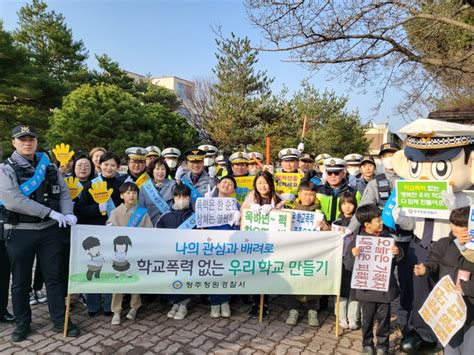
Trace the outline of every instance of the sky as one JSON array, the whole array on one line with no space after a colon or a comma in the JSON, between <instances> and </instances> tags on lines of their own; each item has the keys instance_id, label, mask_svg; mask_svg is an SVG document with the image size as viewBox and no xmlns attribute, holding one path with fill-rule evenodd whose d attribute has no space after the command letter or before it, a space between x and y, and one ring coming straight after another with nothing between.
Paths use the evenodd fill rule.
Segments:
<instances>
[{"instance_id":1,"label":"sky","mask_svg":"<svg viewBox=\"0 0 474 355\"><path fill-rule=\"evenodd\" d=\"M215 53L216 49L214 29L220 26L225 36L232 32L241 37L247 36L256 47L263 39L261 33L250 24L242 0L46 0L49 9L64 14L67 26L72 29L75 40L82 40L89 52L88 67L93 68L98 67L93 54L106 54L119 63L122 68L139 74L157 76L176 76L189 80L212 75L212 69L216 63ZM307 79L319 90L334 90L337 95L345 95L349 96L348 111L358 110L363 122L370 120L375 123L388 122L394 132L407 123L394 113L395 107L402 95L395 90L390 90L380 111L375 116L372 110L378 102L377 94L367 87L365 94L353 89L346 83L339 80L330 80L323 70L315 75L297 63L284 62L288 54L271 52L260 52L257 69L266 70L269 76L275 78L272 87L274 93L279 92L285 84L291 94L299 89L302 80ZM27 2L24 0L0 0L0 17L4 22L5 29L11 31L17 27L17 11Z\"/></svg>"}]
</instances>

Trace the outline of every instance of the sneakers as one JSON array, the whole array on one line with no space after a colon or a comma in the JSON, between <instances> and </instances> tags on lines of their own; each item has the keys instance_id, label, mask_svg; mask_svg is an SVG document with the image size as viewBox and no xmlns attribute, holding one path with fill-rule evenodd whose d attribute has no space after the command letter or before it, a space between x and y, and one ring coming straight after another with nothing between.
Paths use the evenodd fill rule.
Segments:
<instances>
[{"instance_id":1,"label":"sneakers","mask_svg":"<svg viewBox=\"0 0 474 355\"><path fill-rule=\"evenodd\" d=\"M70 321L69 320L68 326L67 337L78 337L80 334L81 333L79 328L74 324ZM63 333L64 329L64 322L54 323L52 330L55 332L59 333Z\"/></svg>"},{"instance_id":2,"label":"sneakers","mask_svg":"<svg viewBox=\"0 0 474 355\"><path fill-rule=\"evenodd\" d=\"M16 323L16 327L12 334L11 338L12 342L20 342L26 339L27 336L30 332L30 323L26 322L20 322L20 321Z\"/></svg>"},{"instance_id":3,"label":"sneakers","mask_svg":"<svg viewBox=\"0 0 474 355\"><path fill-rule=\"evenodd\" d=\"M286 323L287 325L291 325L293 326L297 324L298 318L298 311L294 309L292 309L289 311L289 315L287 319L286 318Z\"/></svg>"},{"instance_id":4,"label":"sneakers","mask_svg":"<svg viewBox=\"0 0 474 355\"><path fill-rule=\"evenodd\" d=\"M220 305L221 311L221 315L223 318L227 318L231 317L231 312L229 303L223 303Z\"/></svg>"},{"instance_id":5,"label":"sneakers","mask_svg":"<svg viewBox=\"0 0 474 355\"><path fill-rule=\"evenodd\" d=\"M119 313L114 313L113 318L112 316L111 324L114 325L120 325L121 323L121 314Z\"/></svg>"},{"instance_id":6,"label":"sneakers","mask_svg":"<svg viewBox=\"0 0 474 355\"><path fill-rule=\"evenodd\" d=\"M347 322L345 321L340 321L339 324L340 327L344 329L349 329L349 326Z\"/></svg>"},{"instance_id":7,"label":"sneakers","mask_svg":"<svg viewBox=\"0 0 474 355\"><path fill-rule=\"evenodd\" d=\"M178 309L175 315L174 314L174 319L176 320L180 320L184 319L188 312L187 310L187 306L183 304L180 304Z\"/></svg>"},{"instance_id":8,"label":"sneakers","mask_svg":"<svg viewBox=\"0 0 474 355\"><path fill-rule=\"evenodd\" d=\"M39 303L43 303L47 302L47 298L46 293L44 293L40 290L36 291L34 291L34 292Z\"/></svg>"},{"instance_id":9,"label":"sneakers","mask_svg":"<svg viewBox=\"0 0 474 355\"><path fill-rule=\"evenodd\" d=\"M255 303L250 310L249 313L249 318L254 319L258 319L259 317L259 305L255 305ZM264 304L263 309L263 319L267 319L268 315L268 305Z\"/></svg>"},{"instance_id":10,"label":"sneakers","mask_svg":"<svg viewBox=\"0 0 474 355\"><path fill-rule=\"evenodd\" d=\"M30 297L29 302L30 306L38 304L39 302L34 291L31 291L30 293Z\"/></svg>"},{"instance_id":11,"label":"sneakers","mask_svg":"<svg viewBox=\"0 0 474 355\"><path fill-rule=\"evenodd\" d=\"M179 304L175 304L171 307L173 308L168 312L167 317L170 318L174 318L174 317L176 314L179 308Z\"/></svg>"},{"instance_id":12,"label":"sneakers","mask_svg":"<svg viewBox=\"0 0 474 355\"><path fill-rule=\"evenodd\" d=\"M126 318L130 320L135 320L137 314L137 310L132 308L131 307L128 313L127 312Z\"/></svg>"},{"instance_id":13,"label":"sneakers","mask_svg":"<svg viewBox=\"0 0 474 355\"><path fill-rule=\"evenodd\" d=\"M310 326L317 327L321 324L319 324L318 315L316 310L309 310L308 313L308 325Z\"/></svg>"},{"instance_id":14,"label":"sneakers","mask_svg":"<svg viewBox=\"0 0 474 355\"><path fill-rule=\"evenodd\" d=\"M210 317L213 318L220 318L220 305L211 305Z\"/></svg>"}]
</instances>

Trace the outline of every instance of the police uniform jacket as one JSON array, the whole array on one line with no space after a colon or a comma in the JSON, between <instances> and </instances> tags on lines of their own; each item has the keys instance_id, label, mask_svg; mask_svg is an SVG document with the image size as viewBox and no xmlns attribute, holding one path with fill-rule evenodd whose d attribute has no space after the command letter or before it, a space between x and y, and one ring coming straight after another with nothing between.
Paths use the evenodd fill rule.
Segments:
<instances>
[{"instance_id":1,"label":"police uniform jacket","mask_svg":"<svg viewBox=\"0 0 474 355\"><path fill-rule=\"evenodd\" d=\"M10 211L29 216L41 218L37 223L20 223L13 225L9 224L5 224L4 229L21 229L38 230L47 228L58 223L54 220L48 218L51 208L38 202L33 199L22 194L18 183L17 176L13 168L9 164L5 163L0 165L0 201L2 201L6 209ZM63 178L53 164L50 164L48 168L56 170L57 178L57 183L60 189L59 200L59 212L63 214L73 214L73 204L71 200L68 187ZM24 169L29 173L33 174L38 162L36 156L34 162L29 161L24 157L15 151L10 158L13 163L17 164L20 168Z\"/></svg>"},{"instance_id":2,"label":"police uniform jacket","mask_svg":"<svg viewBox=\"0 0 474 355\"><path fill-rule=\"evenodd\" d=\"M357 201L360 201L360 193L356 190L348 185L346 179L344 179L339 187L333 189L327 182L323 185L317 188L317 197L321 204L321 209L324 214L327 221L331 223L338 218L340 214L339 207L339 202L341 194L348 191L352 192L355 196Z\"/></svg>"},{"instance_id":3,"label":"police uniform jacket","mask_svg":"<svg viewBox=\"0 0 474 355\"><path fill-rule=\"evenodd\" d=\"M468 271L471 273L469 281L462 281L461 287L465 295L464 299L468 310L467 319L468 324L474 324L474 263L470 262L462 256L458 247L455 242L456 238L451 232L448 237L442 238L430 246L428 259L426 263L424 263L428 275L435 279L440 279L448 274L455 283L457 279L457 273L459 269Z\"/></svg>"},{"instance_id":4,"label":"police uniform jacket","mask_svg":"<svg viewBox=\"0 0 474 355\"><path fill-rule=\"evenodd\" d=\"M394 273L395 266L402 261L404 257L404 253L402 248L399 248L400 255L394 256L392 261L388 291L381 291L369 290L355 289L355 299L362 302L390 303L397 298L400 292ZM355 258L352 253L352 249L356 246L356 237L350 243L348 247L347 252L344 258L344 265L347 270L352 271L355 263ZM393 238L390 234L383 231L379 237L384 237ZM371 234L365 232L359 234L367 236ZM377 235L372 237L377 238Z\"/></svg>"},{"instance_id":5,"label":"police uniform jacket","mask_svg":"<svg viewBox=\"0 0 474 355\"><path fill-rule=\"evenodd\" d=\"M146 191L144 187L142 187L139 192L138 205L140 207L147 208L148 212L153 223L154 226L162 214L160 211L152 201ZM165 179L160 186L154 186L165 202L170 206L172 205L173 201L173 191L177 183L173 180Z\"/></svg>"},{"instance_id":6,"label":"police uniform jacket","mask_svg":"<svg viewBox=\"0 0 474 355\"><path fill-rule=\"evenodd\" d=\"M211 190L217 185L216 180L216 179L211 178L207 172L203 171L200 176L196 183L194 185L191 176L191 171L188 171L181 177L187 180L204 196L208 191L208 184Z\"/></svg>"}]
</instances>

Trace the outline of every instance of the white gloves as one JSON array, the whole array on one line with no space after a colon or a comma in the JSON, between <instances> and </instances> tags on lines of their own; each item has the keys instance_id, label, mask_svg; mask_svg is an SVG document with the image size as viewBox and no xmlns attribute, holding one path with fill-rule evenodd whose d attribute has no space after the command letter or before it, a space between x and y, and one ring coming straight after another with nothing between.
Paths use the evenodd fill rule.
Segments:
<instances>
[{"instance_id":1,"label":"white gloves","mask_svg":"<svg viewBox=\"0 0 474 355\"><path fill-rule=\"evenodd\" d=\"M99 206L99 209L101 213L106 212L107 210L107 203L101 203L97 206Z\"/></svg>"},{"instance_id":2,"label":"white gloves","mask_svg":"<svg viewBox=\"0 0 474 355\"><path fill-rule=\"evenodd\" d=\"M415 226L415 222L414 218L405 216L399 216L400 208L396 207L392 209L392 216L396 224L400 226L403 230L413 230Z\"/></svg>"},{"instance_id":3,"label":"white gloves","mask_svg":"<svg viewBox=\"0 0 474 355\"><path fill-rule=\"evenodd\" d=\"M451 185L448 185L448 190L442 192L442 196L443 202L447 208L451 211L457 208L456 199L456 197L454 193Z\"/></svg>"},{"instance_id":4,"label":"white gloves","mask_svg":"<svg viewBox=\"0 0 474 355\"><path fill-rule=\"evenodd\" d=\"M76 224L77 224L77 217L75 215L71 214L66 214L65 217L66 221L68 225L72 226Z\"/></svg>"},{"instance_id":5,"label":"white gloves","mask_svg":"<svg viewBox=\"0 0 474 355\"><path fill-rule=\"evenodd\" d=\"M65 216L64 215L53 210L51 210L49 214L49 217L52 219L57 221L59 225L60 229L62 227L66 227L67 223L67 220Z\"/></svg>"},{"instance_id":6,"label":"white gloves","mask_svg":"<svg viewBox=\"0 0 474 355\"><path fill-rule=\"evenodd\" d=\"M256 203L252 204L249 207L252 211L254 214L260 213L261 206L258 204L254 204Z\"/></svg>"},{"instance_id":7,"label":"white gloves","mask_svg":"<svg viewBox=\"0 0 474 355\"><path fill-rule=\"evenodd\" d=\"M271 173L272 174L274 174L274 169L273 165L264 165L263 170L263 171L267 171Z\"/></svg>"},{"instance_id":8,"label":"white gloves","mask_svg":"<svg viewBox=\"0 0 474 355\"><path fill-rule=\"evenodd\" d=\"M217 170L214 166L210 166L208 169L208 173L211 179L212 179L216 176Z\"/></svg>"},{"instance_id":9,"label":"white gloves","mask_svg":"<svg viewBox=\"0 0 474 355\"><path fill-rule=\"evenodd\" d=\"M274 207L270 204L264 204L266 205L262 205L260 211L263 215L268 215L273 208Z\"/></svg>"},{"instance_id":10,"label":"white gloves","mask_svg":"<svg viewBox=\"0 0 474 355\"><path fill-rule=\"evenodd\" d=\"M179 184L181 181L182 176L186 173L186 172L185 168L181 166L179 166L176 171L175 178L175 179Z\"/></svg>"},{"instance_id":11,"label":"white gloves","mask_svg":"<svg viewBox=\"0 0 474 355\"><path fill-rule=\"evenodd\" d=\"M234 213L233 219L230 221L229 225L240 225L240 220L241 216L240 211L236 210Z\"/></svg>"},{"instance_id":12,"label":"white gloves","mask_svg":"<svg viewBox=\"0 0 474 355\"><path fill-rule=\"evenodd\" d=\"M284 193L279 195L282 200L292 202L295 200L296 196L291 193Z\"/></svg>"},{"instance_id":13,"label":"white gloves","mask_svg":"<svg viewBox=\"0 0 474 355\"><path fill-rule=\"evenodd\" d=\"M297 148L302 154L304 151L304 144L302 141L299 145L298 143L298 148Z\"/></svg>"}]
</instances>

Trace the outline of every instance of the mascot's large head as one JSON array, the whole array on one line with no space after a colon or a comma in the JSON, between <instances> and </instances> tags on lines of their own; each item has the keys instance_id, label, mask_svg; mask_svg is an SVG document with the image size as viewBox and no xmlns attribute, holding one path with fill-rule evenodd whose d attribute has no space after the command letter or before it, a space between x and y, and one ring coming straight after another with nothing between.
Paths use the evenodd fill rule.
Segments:
<instances>
[{"instance_id":1,"label":"mascot's large head","mask_svg":"<svg viewBox=\"0 0 474 355\"><path fill-rule=\"evenodd\" d=\"M418 119L401 129L399 133L406 136L405 148L394 155L393 164L395 172L400 176L409 180L447 180L455 192L470 188L474 183L474 126L465 125L429 119Z\"/></svg>"}]
</instances>

